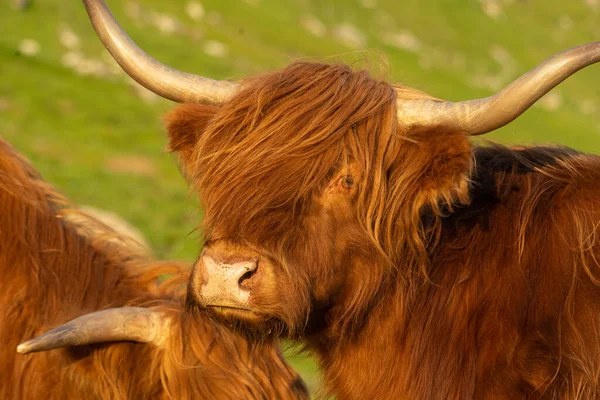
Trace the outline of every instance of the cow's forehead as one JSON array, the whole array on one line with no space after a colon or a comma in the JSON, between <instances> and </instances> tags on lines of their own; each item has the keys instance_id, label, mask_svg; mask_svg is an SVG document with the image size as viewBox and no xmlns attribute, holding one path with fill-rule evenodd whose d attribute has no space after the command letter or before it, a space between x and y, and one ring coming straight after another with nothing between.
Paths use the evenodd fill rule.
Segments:
<instances>
[{"instance_id":1,"label":"cow's forehead","mask_svg":"<svg viewBox=\"0 0 600 400\"><path fill-rule=\"evenodd\" d=\"M195 182L204 206L206 223L215 227L220 225L226 231L262 229L278 232L297 223L300 217L310 212L314 196L322 191L343 162L351 156L362 158L361 165L381 161L393 129L396 125L394 89L387 84L372 80L363 72L353 72L346 67L306 63L291 66L282 72L274 73L249 82L244 91L219 109L206 130L199 136L196 148L197 157Z\"/></svg>"}]
</instances>

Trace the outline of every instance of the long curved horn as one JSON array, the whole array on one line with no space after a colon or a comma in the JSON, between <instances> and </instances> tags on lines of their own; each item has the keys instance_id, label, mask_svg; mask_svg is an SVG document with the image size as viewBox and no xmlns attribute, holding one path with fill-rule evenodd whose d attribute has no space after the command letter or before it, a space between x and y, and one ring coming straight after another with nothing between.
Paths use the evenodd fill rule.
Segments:
<instances>
[{"instance_id":1,"label":"long curved horn","mask_svg":"<svg viewBox=\"0 0 600 400\"><path fill-rule=\"evenodd\" d=\"M398 100L398 116L400 123L408 127L417 126L438 126L460 131L470 135L476 135L483 134L504 126L519 116L544 95L571 75L585 67L600 61L600 42L594 42L569 49L550 58L537 66L497 93L486 98L453 103L433 100Z\"/></svg>"},{"instance_id":2,"label":"long curved horn","mask_svg":"<svg viewBox=\"0 0 600 400\"><path fill-rule=\"evenodd\" d=\"M226 81L218 81L203 77L182 72L171 68L161 63L147 54L136 45L122 29L116 21L102 0L83 0L85 6L93 26L100 39L113 57L128 75L146 88L162 97L181 103L201 103L220 104L232 97L237 90L238 84Z\"/></svg>"},{"instance_id":3,"label":"long curved horn","mask_svg":"<svg viewBox=\"0 0 600 400\"><path fill-rule=\"evenodd\" d=\"M17 352L21 354L44 351L69 346L75 346L106 342L129 341L154 344L158 346L162 346L167 337L172 319L164 312L138 307L123 307L103 310L84 315L17 346Z\"/></svg>"}]
</instances>

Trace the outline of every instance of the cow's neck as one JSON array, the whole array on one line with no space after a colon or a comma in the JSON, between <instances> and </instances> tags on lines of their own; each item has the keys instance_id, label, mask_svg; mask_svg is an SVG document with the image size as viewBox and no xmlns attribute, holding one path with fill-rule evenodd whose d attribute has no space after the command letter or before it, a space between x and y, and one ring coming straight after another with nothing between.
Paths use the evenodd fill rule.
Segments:
<instances>
[{"instance_id":1,"label":"cow's neck","mask_svg":"<svg viewBox=\"0 0 600 400\"><path fill-rule=\"evenodd\" d=\"M339 336L339 332L327 330L308 339L312 349L317 355L324 374L325 387L340 399L351 398L396 398L402 391L399 385L399 378L403 370L403 350L399 338L402 333L397 321L403 320L404 311L397 301L390 301L380 304L372 310L365 324L350 336Z\"/></svg>"},{"instance_id":2,"label":"cow's neck","mask_svg":"<svg viewBox=\"0 0 600 400\"><path fill-rule=\"evenodd\" d=\"M475 348L465 341L465 335L476 334L470 331L459 329L452 330L452 324L469 314L470 310L459 307L449 308L464 311L465 315L457 315L443 311L443 305L458 299L468 299L467 293L455 293L450 289L442 290L434 283L425 284L409 299L405 288L399 288L374 307L363 325L350 335L336 337L336 332L324 331L307 339L317 355L324 375L324 386L339 399L397 399L421 398L426 399L451 398L473 398L477 357ZM418 303L426 307L435 297L442 310L429 313L418 308Z\"/></svg>"},{"instance_id":3,"label":"cow's neck","mask_svg":"<svg viewBox=\"0 0 600 400\"><path fill-rule=\"evenodd\" d=\"M557 165L571 153L550 149L536 148L516 151L497 147L476 149L476 168L473 172L470 204L456 209L442 221L442 231L439 243L431 252L430 283L422 285L409 299L404 288L400 287L371 309L365 323L350 336L336 337L334 332L325 331L308 339L321 363L326 387L340 399L363 398L437 399L444 398L483 398L483 392L491 398L518 398L554 379L557 368L553 360L547 360L531 350L528 343L539 343L538 328L525 333L521 321L527 321L531 293L528 279L540 279L537 267L548 271L552 263L539 261L541 257L560 260L555 274L564 273L561 269L572 252L567 246L559 257L556 249L547 255L531 251L529 256L534 261L527 268L533 275L529 278L524 274L518 247L504 245L515 241L518 226L512 225L519 220L523 202L532 186L531 175L538 168ZM556 287L546 288L547 293L555 293L552 304L566 302L556 298L558 293L567 293L557 280ZM545 327L558 326L559 322L551 319L561 313L543 315ZM534 234L524 248L534 248L537 239ZM507 297L497 282L511 289ZM522 365L508 362L507 355L513 360L528 363ZM547 299L540 293L539 303L548 304ZM507 387L519 389L518 393L509 392ZM544 340L554 337L551 330ZM552 182L552 177L540 183Z\"/></svg>"}]
</instances>

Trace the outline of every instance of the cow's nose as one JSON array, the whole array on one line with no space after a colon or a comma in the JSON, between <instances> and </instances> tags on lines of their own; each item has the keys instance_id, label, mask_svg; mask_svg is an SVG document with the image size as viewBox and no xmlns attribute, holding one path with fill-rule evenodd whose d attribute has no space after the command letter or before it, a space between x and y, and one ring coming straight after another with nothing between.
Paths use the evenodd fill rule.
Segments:
<instances>
[{"instance_id":1,"label":"cow's nose","mask_svg":"<svg viewBox=\"0 0 600 400\"><path fill-rule=\"evenodd\" d=\"M210 306L217 306L247 309L249 297L254 284L256 275L258 268L258 260L254 258L243 259L225 258L214 257L208 254L204 254L201 259L205 270L205 281L200 290L200 294L203 304Z\"/></svg>"}]
</instances>

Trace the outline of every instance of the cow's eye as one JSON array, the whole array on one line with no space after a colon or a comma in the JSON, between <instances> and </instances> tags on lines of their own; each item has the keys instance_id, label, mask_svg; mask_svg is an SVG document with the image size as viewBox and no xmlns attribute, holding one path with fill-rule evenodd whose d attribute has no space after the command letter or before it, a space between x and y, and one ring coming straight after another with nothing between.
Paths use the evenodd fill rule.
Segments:
<instances>
[{"instance_id":1,"label":"cow's eye","mask_svg":"<svg viewBox=\"0 0 600 400\"><path fill-rule=\"evenodd\" d=\"M353 177L349 175L346 175L341 178L341 183L342 187L349 189L353 187L354 183L354 181Z\"/></svg>"}]
</instances>

